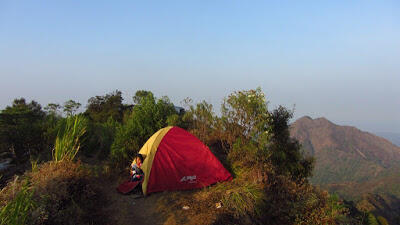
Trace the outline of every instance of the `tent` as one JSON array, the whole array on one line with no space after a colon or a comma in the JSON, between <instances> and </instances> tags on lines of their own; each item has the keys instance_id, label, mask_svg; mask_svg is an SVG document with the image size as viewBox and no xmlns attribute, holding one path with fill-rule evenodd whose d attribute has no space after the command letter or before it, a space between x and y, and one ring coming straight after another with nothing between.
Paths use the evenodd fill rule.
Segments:
<instances>
[{"instance_id":1,"label":"tent","mask_svg":"<svg viewBox=\"0 0 400 225\"><path fill-rule=\"evenodd\" d=\"M193 135L181 128L172 126L161 129L152 135L139 152L145 158L142 165L142 169L145 175L142 185L142 190L145 195L154 192L164 191L185 190L204 187L219 182L231 180L232 176L223 166L220 162L206 146L198 139Z\"/></svg>"}]
</instances>

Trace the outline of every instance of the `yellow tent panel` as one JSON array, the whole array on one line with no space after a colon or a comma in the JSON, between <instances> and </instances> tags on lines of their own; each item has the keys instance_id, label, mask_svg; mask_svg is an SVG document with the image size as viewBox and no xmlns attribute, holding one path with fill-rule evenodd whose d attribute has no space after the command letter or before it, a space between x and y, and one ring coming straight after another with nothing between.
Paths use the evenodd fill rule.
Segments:
<instances>
[{"instance_id":1,"label":"yellow tent panel","mask_svg":"<svg viewBox=\"0 0 400 225\"><path fill-rule=\"evenodd\" d=\"M159 145L164 136L165 136L172 127L173 126L170 126L165 128L161 129L150 137L146 143L143 146L139 152L139 153L143 155L144 159L144 161L141 168L143 170L144 174L144 180L142 184L142 186L143 194L146 195L147 189L147 184L149 179L153 161Z\"/></svg>"}]
</instances>

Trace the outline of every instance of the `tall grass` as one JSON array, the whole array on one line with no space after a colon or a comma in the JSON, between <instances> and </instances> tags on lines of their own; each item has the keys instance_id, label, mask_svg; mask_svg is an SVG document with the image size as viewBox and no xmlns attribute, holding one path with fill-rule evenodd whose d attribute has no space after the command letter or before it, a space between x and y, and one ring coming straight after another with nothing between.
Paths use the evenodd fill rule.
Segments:
<instances>
[{"instance_id":1,"label":"tall grass","mask_svg":"<svg viewBox=\"0 0 400 225\"><path fill-rule=\"evenodd\" d=\"M222 199L223 204L227 209L231 211L234 217L238 218L248 214L249 215L260 215L261 213L262 205L265 198L265 194L261 188L254 184L248 183L244 183L240 186L229 186Z\"/></svg>"},{"instance_id":2,"label":"tall grass","mask_svg":"<svg viewBox=\"0 0 400 225\"><path fill-rule=\"evenodd\" d=\"M81 147L82 138L86 132L87 126L87 120L83 116L80 115L76 116L66 118L66 123L64 129L61 129L58 133L55 144L53 152L53 160L56 162L64 160L73 160L76 155Z\"/></svg>"},{"instance_id":3,"label":"tall grass","mask_svg":"<svg viewBox=\"0 0 400 225\"><path fill-rule=\"evenodd\" d=\"M29 215L31 210L36 206L32 198L33 194L33 191L29 189L28 182L26 182L13 200L3 207L0 211L0 225L17 224L26 224Z\"/></svg>"}]
</instances>

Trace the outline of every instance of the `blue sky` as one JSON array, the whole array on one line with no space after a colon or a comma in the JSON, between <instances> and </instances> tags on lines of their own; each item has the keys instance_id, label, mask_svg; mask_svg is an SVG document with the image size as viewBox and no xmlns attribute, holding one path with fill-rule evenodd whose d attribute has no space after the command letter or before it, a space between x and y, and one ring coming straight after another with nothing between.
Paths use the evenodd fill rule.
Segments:
<instances>
[{"instance_id":1,"label":"blue sky","mask_svg":"<svg viewBox=\"0 0 400 225\"><path fill-rule=\"evenodd\" d=\"M339 124L353 125L368 131L400 132L400 1L162 1L2 1L0 7L0 110L17 97L38 100L43 106L52 101L60 103L72 98L85 105L89 97L106 94L116 89L122 90L128 104L137 89L149 89L159 96L168 95L176 105L188 95L196 101L204 99L214 104L217 110L223 98L233 91L260 87L265 91L272 109L280 104L291 108L295 105L295 118L305 115L316 117L323 116Z\"/></svg>"}]
</instances>

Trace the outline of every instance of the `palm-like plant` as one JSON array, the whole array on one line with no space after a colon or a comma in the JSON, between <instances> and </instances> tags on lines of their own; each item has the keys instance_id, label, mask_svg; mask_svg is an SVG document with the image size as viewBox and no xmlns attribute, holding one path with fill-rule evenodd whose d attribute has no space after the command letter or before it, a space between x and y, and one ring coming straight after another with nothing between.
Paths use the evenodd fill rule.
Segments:
<instances>
[{"instance_id":1,"label":"palm-like plant","mask_svg":"<svg viewBox=\"0 0 400 225\"><path fill-rule=\"evenodd\" d=\"M76 155L81 147L82 138L86 132L87 123L86 118L80 115L77 116L69 117L66 120L65 128L60 130L58 133L53 151L53 160L56 162L64 160L73 160Z\"/></svg>"}]
</instances>

